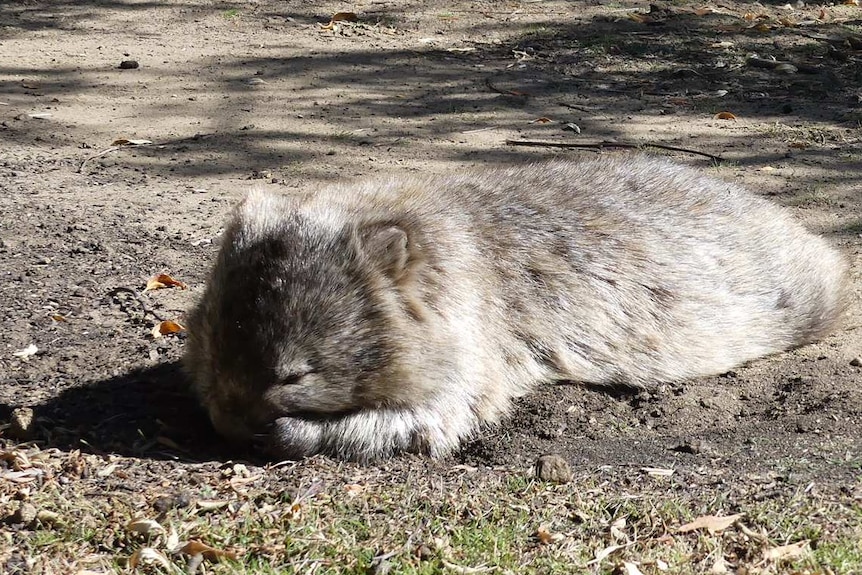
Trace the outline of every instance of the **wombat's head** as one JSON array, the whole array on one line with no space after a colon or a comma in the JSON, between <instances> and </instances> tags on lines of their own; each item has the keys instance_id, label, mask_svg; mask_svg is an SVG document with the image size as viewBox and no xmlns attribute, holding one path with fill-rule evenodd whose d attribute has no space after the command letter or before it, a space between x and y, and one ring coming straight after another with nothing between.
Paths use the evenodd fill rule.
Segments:
<instances>
[{"instance_id":1,"label":"wombat's head","mask_svg":"<svg viewBox=\"0 0 862 575\"><path fill-rule=\"evenodd\" d=\"M409 277L418 259L405 226L386 220L354 225L334 207L326 212L303 209L291 201L253 192L238 208L224 235L222 247L204 296L189 317L189 336L185 361L198 395L218 432L237 441L269 436L282 456L297 457L323 451L357 459L367 459L404 450L431 451L425 424L400 422L388 431L381 428L340 428L363 412L396 413L422 403L426 390L412 378L418 355L408 348L417 318L405 296ZM348 448L333 446L345 434L355 433Z\"/></svg>"}]
</instances>

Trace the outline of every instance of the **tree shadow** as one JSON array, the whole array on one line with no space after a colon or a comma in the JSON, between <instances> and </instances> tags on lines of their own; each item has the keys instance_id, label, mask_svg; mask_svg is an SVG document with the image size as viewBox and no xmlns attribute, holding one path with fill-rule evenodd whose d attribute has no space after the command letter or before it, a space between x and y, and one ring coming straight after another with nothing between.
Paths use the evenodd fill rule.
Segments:
<instances>
[{"instance_id":1,"label":"tree shadow","mask_svg":"<svg viewBox=\"0 0 862 575\"><path fill-rule=\"evenodd\" d=\"M61 66L50 70L2 69L3 76L34 76L40 83L41 101L114 89L124 92L151 84L174 85L185 96L131 109L137 117L164 123L183 116L202 119L198 135L147 134L158 146L121 152L123 167L168 177L206 175L218 176L273 170L283 175L290 165L315 161L310 145L336 148L346 145L373 149L427 145L429 140L444 144L442 154L453 161L501 163L536 157L542 152L510 149L488 153L469 148L471 132L486 130L563 142L633 139L632 113L669 127L690 121L691 133L679 132L673 139L697 148L696 128L719 111L730 111L742 120L773 122L789 145L810 137L809 131L828 126L853 126L854 95L862 77L862 65L853 44L836 41L849 34L847 26L823 22L806 26L788 42L788 29L771 21L765 29L754 28L738 14L710 13L699 16L689 10L656 8L634 20L625 16L587 15L574 21L549 18L527 24L503 20L473 18L474 9L450 26L477 39L496 37L495 43L458 38L445 47L440 39L412 48L345 49L350 45L335 40L330 51L300 52L295 42L269 46L269 55L200 56L182 63L145 62L135 71L80 69ZM99 2L53 4L32 2L29 10L19 10L11 28L38 29L40 11L68 12L68 19L98 18L98 10L143 10L168 4ZM325 16L300 3L252 8L230 3L209 6L209 11L243 10L287 35L303 24L313 25ZM746 165L780 161L781 155L758 144L761 140L775 142L775 135L744 129L711 138L710 153L733 152ZM23 143L71 143L74 139L48 123L10 121L0 132L0 138ZM363 34L409 23L411 2L383 11L372 8L360 15ZM840 150L860 157L859 144L824 140L821 147L787 149L796 156L811 159ZM795 71L762 63L751 65L748 54L791 63ZM192 162L182 156L190 150L208 153L207 161ZM858 183L862 171L841 169L843 179ZM557 123L546 125L529 123L541 116L551 116ZM205 8L189 2L189 19ZM72 165L79 164L93 152L83 149ZM336 95L324 102L322 92L336 87ZM317 169L319 178L332 177L331 170ZM290 117L289 128L280 127L280 117ZM97 161L88 168L98 171L104 167ZM27 89L10 84L11 93ZM579 132L561 129L571 123ZM572 8L590 4L571 1Z\"/></svg>"}]
</instances>

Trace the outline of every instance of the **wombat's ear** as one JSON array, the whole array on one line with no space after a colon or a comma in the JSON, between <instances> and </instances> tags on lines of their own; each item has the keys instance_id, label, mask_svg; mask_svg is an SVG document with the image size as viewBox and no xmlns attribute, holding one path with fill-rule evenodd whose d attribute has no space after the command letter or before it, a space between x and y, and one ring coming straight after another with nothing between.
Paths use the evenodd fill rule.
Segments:
<instances>
[{"instance_id":1,"label":"wombat's ear","mask_svg":"<svg viewBox=\"0 0 862 575\"><path fill-rule=\"evenodd\" d=\"M410 255L410 249L408 235L404 229L394 224L375 224L367 226L360 231L359 236L363 252L391 277L398 279L403 275L407 268Z\"/></svg>"}]
</instances>

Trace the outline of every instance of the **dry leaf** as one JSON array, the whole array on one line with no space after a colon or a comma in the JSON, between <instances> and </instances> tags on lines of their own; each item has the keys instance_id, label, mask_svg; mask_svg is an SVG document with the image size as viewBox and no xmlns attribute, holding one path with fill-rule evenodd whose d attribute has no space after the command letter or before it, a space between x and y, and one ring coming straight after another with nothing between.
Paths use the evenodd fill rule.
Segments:
<instances>
[{"instance_id":1,"label":"dry leaf","mask_svg":"<svg viewBox=\"0 0 862 575\"><path fill-rule=\"evenodd\" d=\"M843 3L845 5L859 6L860 5L859 0L844 0Z\"/></svg>"},{"instance_id":2,"label":"dry leaf","mask_svg":"<svg viewBox=\"0 0 862 575\"><path fill-rule=\"evenodd\" d=\"M587 565L590 565L599 563L613 553L628 546L625 544L621 544L619 545L613 545L600 550L595 553L595 558L587 563Z\"/></svg>"},{"instance_id":3,"label":"dry leaf","mask_svg":"<svg viewBox=\"0 0 862 575\"><path fill-rule=\"evenodd\" d=\"M803 540L796 543L786 545L764 550L763 557L765 561L779 561L791 559L798 557L807 552L808 540Z\"/></svg>"},{"instance_id":4,"label":"dry leaf","mask_svg":"<svg viewBox=\"0 0 862 575\"><path fill-rule=\"evenodd\" d=\"M704 8L699 8L694 10L693 13L698 16L702 16L715 13L715 10L711 8L707 7L702 7Z\"/></svg>"},{"instance_id":5,"label":"dry leaf","mask_svg":"<svg viewBox=\"0 0 862 575\"><path fill-rule=\"evenodd\" d=\"M641 471L653 477L668 477L674 474L674 470L672 469L650 467L642 467Z\"/></svg>"},{"instance_id":6,"label":"dry leaf","mask_svg":"<svg viewBox=\"0 0 862 575\"><path fill-rule=\"evenodd\" d=\"M152 141L144 139L129 139L121 138L112 142L111 146L132 146L149 145L153 143Z\"/></svg>"},{"instance_id":7,"label":"dry leaf","mask_svg":"<svg viewBox=\"0 0 862 575\"><path fill-rule=\"evenodd\" d=\"M623 567L622 572L626 575L644 575L642 571L638 567L638 566L633 563L629 562L623 562L622 567Z\"/></svg>"},{"instance_id":8,"label":"dry leaf","mask_svg":"<svg viewBox=\"0 0 862 575\"><path fill-rule=\"evenodd\" d=\"M152 329L151 334L153 338L159 338L165 335L173 334L181 332L186 329L180 324L171 320L166 320L161 322Z\"/></svg>"},{"instance_id":9,"label":"dry leaf","mask_svg":"<svg viewBox=\"0 0 862 575\"><path fill-rule=\"evenodd\" d=\"M723 575L729 573L728 565L722 556L718 556L716 560L710 569L709 572L710 575Z\"/></svg>"},{"instance_id":10,"label":"dry leaf","mask_svg":"<svg viewBox=\"0 0 862 575\"><path fill-rule=\"evenodd\" d=\"M545 117L541 117L529 122L532 124L539 123L543 124L552 122L553 121L549 118Z\"/></svg>"},{"instance_id":11,"label":"dry leaf","mask_svg":"<svg viewBox=\"0 0 862 575\"><path fill-rule=\"evenodd\" d=\"M329 23L321 26L321 30L332 30L335 26L335 22L354 22L358 21L358 17L355 13L351 12L338 12L333 15Z\"/></svg>"},{"instance_id":12,"label":"dry leaf","mask_svg":"<svg viewBox=\"0 0 862 575\"><path fill-rule=\"evenodd\" d=\"M143 518L137 518L139 519L134 519L127 524L126 529L131 532L147 535L156 533L160 533L165 531L163 527L158 522L154 520Z\"/></svg>"},{"instance_id":13,"label":"dry leaf","mask_svg":"<svg viewBox=\"0 0 862 575\"><path fill-rule=\"evenodd\" d=\"M13 352L13 356L26 360L32 356L38 353L39 349L35 344L29 344L26 348Z\"/></svg>"},{"instance_id":14,"label":"dry leaf","mask_svg":"<svg viewBox=\"0 0 862 575\"><path fill-rule=\"evenodd\" d=\"M96 473L98 477L103 478L112 475L117 468L118 464L114 462L97 471Z\"/></svg>"},{"instance_id":15,"label":"dry leaf","mask_svg":"<svg viewBox=\"0 0 862 575\"><path fill-rule=\"evenodd\" d=\"M144 292L171 287L178 287L181 289L186 289L187 285L182 282L177 280L166 274L160 274L148 280Z\"/></svg>"},{"instance_id":16,"label":"dry leaf","mask_svg":"<svg viewBox=\"0 0 862 575\"><path fill-rule=\"evenodd\" d=\"M170 561L161 552L149 547L144 547L134 552L129 561L129 567L134 570L140 564L145 565L154 564L158 564L166 570L170 570L171 566Z\"/></svg>"},{"instance_id":17,"label":"dry leaf","mask_svg":"<svg viewBox=\"0 0 862 575\"><path fill-rule=\"evenodd\" d=\"M201 555L206 559L210 561L217 562L223 558L227 558L233 560L237 559L237 554L232 551L228 551L217 549L196 540L190 540L179 548L179 552L192 556L197 555Z\"/></svg>"},{"instance_id":18,"label":"dry leaf","mask_svg":"<svg viewBox=\"0 0 862 575\"><path fill-rule=\"evenodd\" d=\"M804 142L794 142L789 145L790 148L799 149L807 149L809 146L809 144Z\"/></svg>"},{"instance_id":19,"label":"dry leaf","mask_svg":"<svg viewBox=\"0 0 862 575\"><path fill-rule=\"evenodd\" d=\"M348 495L352 497L360 494L366 488L360 484L346 484L344 487Z\"/></svg>"},{"instance_id":20,"label":"dry leaf","mask_svg":"<svg viewBox=\"0 0 862 575\"><path fill-rule=\"evenodd\" d=\"M735 120L737 119L735 115L730 112L725 111L717 113L714 117L714 119L725 120Z\"/></svg>"},{"instance_id":21,"label":"dry leaf","mask_svg":"<svg viewBox=\"0 0 862 575\"><path fill-rule=\"evenodd\" d=\"M711 535L722 531L730 526L743 516L743 514L733 514L735 515L721 517L710 515L700 517L691 522L679 527L678 532L682 533L702 529L706 529Z\"/></svg>"},{"instance_id":22,"label":"dry leaf","mask_svg":"<svg viewBox=\"0 0 862 575\"><path fill-rule=\"evenodd\" d=\"M68 320L63 316L59 314L51 314L51 319L58 322L67 322Z\"/></svg>"},{"instance_id":23,"label":"dry leaf","mask_svg":"<svg viewBox=\"0 0 862 575\"><path fill-rule=\"evenodd\" d=\"M797 25L795 21L789 18L784 17L779 19L779 23L786 27L794 27Z\"/></svg>"},{"instance_id":24,"label":"dry leaf","mask_svg":"<svg viewBox=\"0 0 862 575\"><path fill-rule=\"evenodd\" d=\"M34 119L47 119L52 117L52 113L30 113L28 114L27 114L29 118Z\"/></svg>"},{"instance_id":25,"label":"dry leaf","mask_svg":"<svg viewBox=\"0 0 862 575\"><path fill-rule=\"evenodd\" d=\"M628 18L633 21L637 23L643 24L652 23L653 19L642 13L633 12L628 14Z\"/></svg>"},{"instance_id":26,"label":"dry leaf","mask_svg":"<svg viewBox=\"0 0 862 575\"><path fill-rule=\"evenodd\" d=\"M200 500L196 502L197 507L204 511L216 510L225 507L229 505L229 501L225 500Z\"/></svg>"},{"instance_id":27,"label":"dry leaf","mask_svg":"<svg viewBox=\"0 0 862 575\"><path fill-rule=\"evenodd\" d=\"M560 534L555 534L551 533L549 529L545 526L541 526L536 530L535 536L538 541L543 544L549 544L558 542L564 539L564 535Z\"/></svg>"}]
</instances>

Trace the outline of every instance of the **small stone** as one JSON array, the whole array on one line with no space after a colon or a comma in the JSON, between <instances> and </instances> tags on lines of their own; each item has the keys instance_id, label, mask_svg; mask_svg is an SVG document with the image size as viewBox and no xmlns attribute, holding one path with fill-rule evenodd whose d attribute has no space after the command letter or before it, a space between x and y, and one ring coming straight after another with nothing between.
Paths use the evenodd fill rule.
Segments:
<instances>
[{"instance_id":1,"label":"small stone","mask_svg":"<svg viewBox=\"0 0 862 575\"><path fill-rule=\"evenodd\" d=\"M572 480L573 474L567 461L559 455L550 454L539 457L535 465L536 475L540 480L558 483L567 483Z\"/></svg>"},{"instance_id":2,"label":"small stone","mask_svg":"<svg viewBox=\"0 0 862 575\"><path fill-rule=\"evenodd\" d=\"M139 67L139 63L135 60L123 60L119 65L119 69L136 69Z\"/></svg>"},{"instance_id":3,"label":"small stone","mask_svg":"<svg viewBox=\"0 0 862 575\"><path fill-rule=\"evenodd\" d=\"M855 358L854 358L849 362L851 366L856 367L862 367L862 358L857 357Z\"/></svg>"},{"instance_id":4,"label":"small stone","mask_svg":"<svg viewBox=\"0 0 862 575\"><path fill-rule=\"evenodd\" d=\"M9 517L9 522L13 524L18 524L29 525L33 523L37 517L38 511L35 506L26 502L22 502L13 514Z\"/></svg>"},{"instance_id":5,"label":"small stone","mask_svg":"<svg viewBox=\"0 0 862 575\"><path fill-rule=\"evenodd\" d=\"M9 430L10 435L17 439L22 440L29 439L32 435L34 414L32 408L20 407L13 410L11 417L11 424Z\"/></svg>"}]
</instances>

